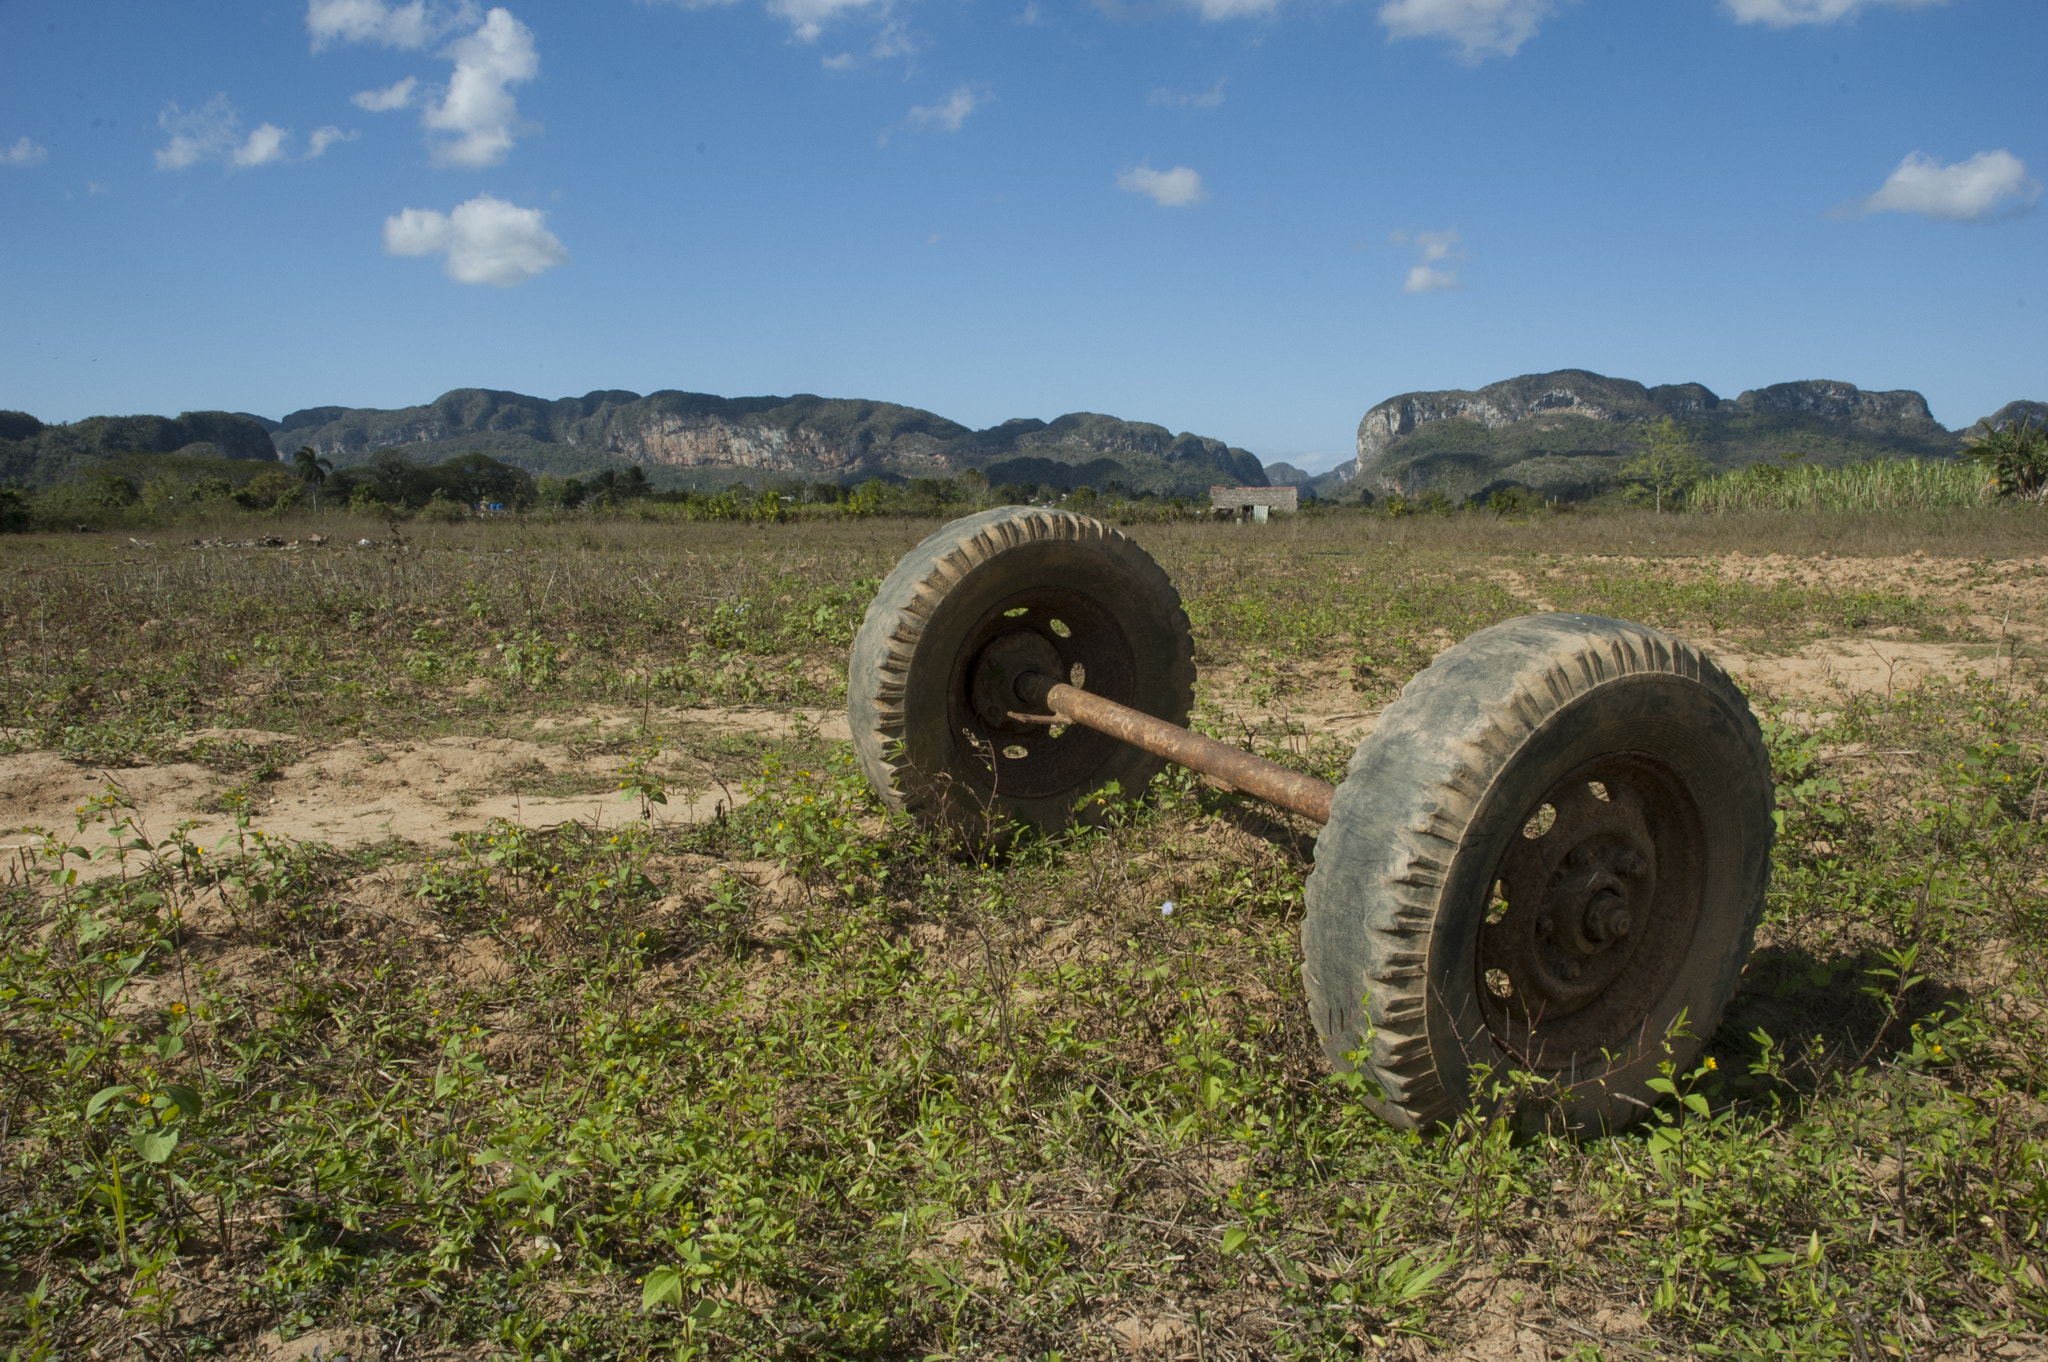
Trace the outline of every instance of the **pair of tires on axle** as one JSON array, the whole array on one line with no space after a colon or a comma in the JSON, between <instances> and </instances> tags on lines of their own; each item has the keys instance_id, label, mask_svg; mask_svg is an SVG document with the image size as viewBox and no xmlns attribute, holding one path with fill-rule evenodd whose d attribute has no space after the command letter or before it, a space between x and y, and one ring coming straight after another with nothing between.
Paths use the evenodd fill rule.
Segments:
<instances>
[{"instance_id":1,"label":"pair of tires on axle","mask_svg":"<svg viewBox=\"0 0 2048 1362\"><path fill-rule=\"evenodd\" d=\"M1517 618L1477 633L1436 658L1381 715L1334 794L1305 888L1302 971L1314 1024L1333 1067L1367 1072L1374 1111L1401 1128L1434 1127L1485 1101L1510 1074L1533 1075L1534 1108L1574 1130L1618 1129L1651 1108L1662 1065L1691 1069L1735 990L1762 911L1775 826L1770 762L1748 702L1726 675L1688 644L1645 626L1586 615L1552 614ZM1180 726L1189 720L1195 675L1189 620L1166 573L1130 538L1093 519L1049 509L1002 507L950 523L912 550L883 583L857 636L848 673L851 732L862 770L884 802L921 820L985 837L1007 826L1055 829L1096 815L1104 786L1138 793L1166 760L1005 693L991 700L989 678L1032 672Z\"/></svg>"}]
</instances>

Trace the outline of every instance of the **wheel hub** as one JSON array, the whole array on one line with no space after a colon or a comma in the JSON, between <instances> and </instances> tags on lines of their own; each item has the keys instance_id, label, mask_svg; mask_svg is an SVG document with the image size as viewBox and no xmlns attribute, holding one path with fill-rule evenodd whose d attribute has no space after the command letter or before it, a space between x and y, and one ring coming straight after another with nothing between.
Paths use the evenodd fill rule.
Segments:
<instances>
[{"instance_id":1,"label":"wheel hub","mask_svg":"<svg viewBox=\"0 0 2048 1362\"><path fill-rule=\"evenodd\" d=\"M1683 957L1697 913L1701 882L1698 809L1672 771L1648 757L1619 753L1578 769L1546 793L1510 840L1495 875L1495 901L1479 934L1480 999L1490 1031L1509 1048L1540 1067L1566 1067L1574 1057L1639 1041L1642 1021Z\"/></svg>"},{"instance_id":2,"label":"wheel hub","mask_svg":"<svg viewBox=\"0 0 2048 1362\"><path fill-rule=\"evenodd\" d=\"M1646 844L1637 809L1594 799L1595 810L1577 810L1571 834L1580 837L1548 877L1537 912L1529 960L1533 967L1528 981L1534 992L1548 1003L1550 1015L1560 1015L1579 1006L1608 981L1608 974L1625 962L1635 917L1654 890L1654 848Z\"/></svg>"},{"instance_id":3,"label":"wheel hub","mask_svg":"<svg viewBox=\"0 0 2048 1362\"><path fill-rule=\"evenodd\" d=\"M990 732L1009 734L1034 733L1044 728L1042 723L1017 716L1030 710L1014 690L1019 677L1032 672L1063 679L1068 671L1052 641L1033 631L1021 630L1001 635L984 647L974 666L969 684L972 707L984 728Z\"/></svg>"},{"instance_id":4,"label":"wheel hub","mask_svg":"<svg viewBox=\"0 0 2048 1362\"><path fill-rule=\"evenodd\" d=\"M1099 601L1077 590L1034 588L1007 596L987 611L967 637L953 672L950 727L964 766L975 770L987 790L1022 798L1050 796L1087 782L1117 744L1113 738L1062 723L1034 722L1015 690L1016 679L1031 671L1074 684L1121 703L1129 703L1138 687L1135 660L1130 644L1110 611Z\"/></svg>"}]
</instances>

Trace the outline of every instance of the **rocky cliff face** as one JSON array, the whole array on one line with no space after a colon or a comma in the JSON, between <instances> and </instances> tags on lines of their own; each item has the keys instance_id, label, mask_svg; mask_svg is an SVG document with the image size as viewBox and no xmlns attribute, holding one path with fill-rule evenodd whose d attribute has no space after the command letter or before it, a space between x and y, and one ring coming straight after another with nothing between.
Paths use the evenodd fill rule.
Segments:
<instances>
[{"instance_id":1,"label":"rocky cliff face","mask_svg":"<svg viewBox=\"0 0 2048 1362\"><path fill-rule=\"evenodd\" d=\"M2023 400L2009 403L1998 411L1976 422L1967 432L1973 438L2023 422L2039 430L2048 430L2048 403Z\"/></svg>"},{"instance_id":2,"label":"rocky cliff face","mask_svg":"<svg viewBox=\"0 0 2048 1362\"><path fill-rule=\"evenodd\" d=\"M308 446L342 466L363 461L378 448L397 447L425 462L454 453L488 452L539 473L632 463L656 470L847 481L872 476L944 476L970 467L985 470L993 482L1059 480L1062 469L1084 466L1096 481L1123 480L1133 487L1188 491L1221 477L1264 485L1258 459L1219 441L1093 413L1073 413L1051 422L1018 418L979 432L923 410L886 403L811 396L728 399L694 393L602 391L553 401L492 390L455 390L424 406L395 410L319 407L285 416L271 436L281 453Z\"/></svg>"},{"instance_id":3,"label":"rocky cliff face","mask_svg":"<svg viewBox=\"0 0 2048 1362\"><path fill-rule=\"evenodd\" d=\"M1650 387L1577 369L1512 378L1474 391L1455 390L1404 394L1374 406L1359 424L1355 473L1368 486L1441 485L1455 492L1471 492L1492 476L1516 467L1534 476L1556 473L1582 492L1600 481L1600 461L1625 455L1639 442L1632 427L1668 416L1691 428L1716 466L1734 466L1799 446L1825 457L1870 457L1887 452L1922 455L1952 454L1957 440L1934 420L1922 395L1912 391L1866 392L1849 383L1822 381L1777 384L1724 399L1697 383Z\"/></svg>"},{"instance_id":4,"label":"rocky cliff face","mask_svg":"<svg viewBox=\"0 0 2048 1362\"><path fill-rule=\"evenodd\" d=\"M1698 383L1651 387L1578 369L1510 379L1475 391L1454 390L1403 394L1373 407L1362 420L1357 439L1360 472L1369 473L1398 439L1431 422L1464 418L1490 430L1521 422L1552 423L1569 416L1608 424L1649 420L1668 415L1685 422L1744 412L1809 416L1827 421L1938 428L1921 394L1912 391L1866 392L1850 384L1823 380L1780 384L1743 393L1730 404Z\"/></svg>"},{"instance_id":5,"label":"rocky cliff face","mask_svg":"<svg viewBox=\"0 0 2048 1362\"><path fill-rule=\"evenodd\" d=\"M1734 402L1738 409L1767 414L1791 414L1811 416L1829 421L1939 429L1922 395L1909 390L1866 392L1848 383L1822 380L1773 385L1760 390L1745 391Z\"/></svg>"},{"instance_id":6,"label":"rocky cliff face","mask_svg":"<svg viewBox=\"0 0 2048 1362\"><path fill-rule=\"evenodd\" d=\"M1720 400L1702 385L1690 384L1651 389L1632 381L1609 378L1586 371L1568 370L1511 379L1475 391L1455 390L1404 394L1377 405L1364 416L1358 432L1359 467L1367 474L1399 437L1412 434L1427 423L1458 419L1472 421L1491 431L1515 423L1571 417L1607 422L1649 419L1659 415L1690 416L1717 409Z\"/></svg>"}]
</instances>

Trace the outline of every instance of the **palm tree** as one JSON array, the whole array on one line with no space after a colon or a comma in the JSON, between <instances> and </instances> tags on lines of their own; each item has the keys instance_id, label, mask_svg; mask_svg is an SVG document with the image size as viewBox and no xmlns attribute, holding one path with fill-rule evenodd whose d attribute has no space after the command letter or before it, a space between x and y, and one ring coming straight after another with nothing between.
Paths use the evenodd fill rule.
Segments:
<instances>
[{"instance_id":1,"label":"palm tree","mask_svg":"<svg viewBox=\"0 0 2048 1362\"><path fill-rule=\"evenodd\" d=\"M312 491L314 510L318 509L318 489L333 468L331 460L321 456L311 447L302 447L294 455L294 468L298 479Z\"/></svg>"},{"instance_id":2,"label":"palm tree","mask_svg":"<svg viewBox=\"0 0 2048 1362\"><path fill-rule=\"evenodd\" d=\"M2048 432L2034 426L2028 417L1986 431L1973 439L1966 457L1987 470L2000 498L2010 497L2039 502L2048 501Z\"/></svg>"}]
</instances>

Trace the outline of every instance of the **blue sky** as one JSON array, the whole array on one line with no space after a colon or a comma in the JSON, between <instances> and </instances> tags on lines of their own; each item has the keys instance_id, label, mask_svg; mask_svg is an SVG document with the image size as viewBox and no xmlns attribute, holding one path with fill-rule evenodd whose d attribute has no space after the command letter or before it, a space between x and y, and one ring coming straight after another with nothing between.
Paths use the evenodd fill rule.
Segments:
<instances>
[{"instance_id":1,"label":"blue sky","mask_svg":"<svg viewBox=\"0 0 2048 1362\"><path fill-rule=\"evenodd\" d=\"M1359 417L1384 397L1568 366L1722 392L1806 377L1921 390L1951 427L2020 397L2048 399L2048 247L2038 203L2048 171L2048 96L2036 73L2048 40L2048 4L2033 0L734 0L726 3L320 0L0 0L0 404L56 421L114 412L411 405L463 385L559 396L603 387L872 397L926 407L972 425L1086 409L1153 421L1321 468L1349 455Z\"/></svg>"}]
</instances>

